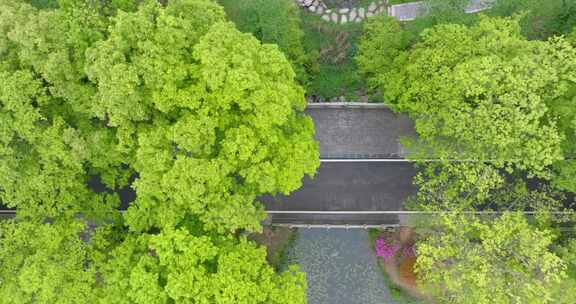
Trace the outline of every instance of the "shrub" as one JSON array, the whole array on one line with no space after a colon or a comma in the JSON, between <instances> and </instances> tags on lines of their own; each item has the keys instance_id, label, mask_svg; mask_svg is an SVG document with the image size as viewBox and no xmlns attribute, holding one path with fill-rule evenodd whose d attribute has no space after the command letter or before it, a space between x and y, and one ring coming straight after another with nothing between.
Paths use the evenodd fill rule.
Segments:
<instances>
[{"instance_id":1,"label":"shrub","mask_svg":"<svg viewBox=\"0 0 576 304\"><path fill-rule=\"evenodd\" d=\"M363 35L359 43L359 53L356 57L356 61L362 72L367 79L369 89L376 89L380 84L378 75L393 68L395 59L402 54L407 45L407 38L406 34L402 29L399 22L395 18L386 16L380 16L368 19L365 23Z\"/></svg>"},{"instance_id":2,"label":"shrub","mask_svg":"<svg viewBox=\"0 0 576 304\"><path fill-rule=\"evenodd\" d=\"M382 238L377 239L375 243L376 256L381 257L383 257L385 261L389 261L392 257L394 257L398 251L399 251L401 246L396 242L388 240L384 239L386 238L380 237Z\"/></svg>"}]
</instances>

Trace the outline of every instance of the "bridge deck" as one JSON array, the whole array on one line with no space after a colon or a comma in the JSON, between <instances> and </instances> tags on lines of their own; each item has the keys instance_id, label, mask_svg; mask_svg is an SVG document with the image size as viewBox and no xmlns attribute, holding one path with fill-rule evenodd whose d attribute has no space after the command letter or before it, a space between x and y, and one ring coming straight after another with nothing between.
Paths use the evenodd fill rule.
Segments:
<instances>
[{"instance_id":1,"label":"bridge deck","mask_svg":"<svg viewBox=\"0 0 576 304\"><path fill-rule=\"evenodd\" d=\"M288 196L279 195L274 197L270 196L265 196L260 199L268 211L398 211L403 210L403 204L407 197L416 193L416 187L411 183L416 171L412 164L407 162L400 163L378 162L351 162L337 163L322 163L314 179L305 178L301 188ZM271 222L284 223L289 221L293 223L328 224L395 224L398 216L381 214L377 215L357 214L289 214L271 214Z\"/></svg>"},{"instance_id":2,"label":"bridge deck","mask_svg":"<svg viewBox=\"0 0 576 304\"><path fill-rule=\"evenodd\" d=\"M406 116L393 113L389 108L381 105L373 105L366 107L349 108L334 106L320 106L310 105L306 111L313 119L316 127L316 138L319 142L321 158L349 158L353 159L364 158L404 158L405 150L399 142L401 137L412 137L416 134L411 120Z\"/></svg>"}]
</instances>

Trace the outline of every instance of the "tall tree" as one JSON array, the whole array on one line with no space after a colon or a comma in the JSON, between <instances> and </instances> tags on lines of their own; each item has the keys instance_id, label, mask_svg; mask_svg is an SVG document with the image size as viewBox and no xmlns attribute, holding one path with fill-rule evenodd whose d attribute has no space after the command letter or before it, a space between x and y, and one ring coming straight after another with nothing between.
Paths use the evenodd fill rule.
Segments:
<instances>
[{"instance_id":1,"label":"tall tree","mask_svg":"<svg viewBox=\"0 0 576 304\"><path fill-rule=\"evenodd\" d=\"M556 236L550 231L531 226L521 213L506 213L495 219L481 219L473 215L456 213L439 216L434 224L434 229L427 232L417 246L418 257L415 268L422 288L443 303L557 303L553 296L553 289L566 277L566 263L549 249Z\"/></svg>"},{"instance_id":2,"label":"tall tree","mask_svg":"<svg viewBox=\"0 0 576 304\"><path fill-rule=\"evenodd\" d=\"M281 274L276 274L265 258L266 253L264 248L258 247L243 238L237 239L230 236L215 236L192 234L185 228L168 228L157 234L123 234L121 240L109 240L110 233L114 239L114 232L109 229L101 229L94 240L99 253L94 259L94 266L100 278L99 288L97 292L100 303L206 303L228 304L243 303L298 304L306 302L305 295L306 281L303 273L298 273L294 267Z\"/></svg>"},{"instance_id":3,"label":"tall tree","mask_svg":"<svg viewBox=\"0 0 576 304\"><path fill-rule=\"evenodd\" d=\"M135 184L139 199L127 214L135 229L174 224L190 211L221 229L245 228L258 229L264 211L254 201L259 194L280 192L287 193L297 188L304 173L313 175L318 164L318 149L313 137L313 121L302 113L305 103L302 88L295 84L293 70L283 55L273 45L263 45L249 35L240 33L227 23L221 7L208 0L171 1L165 8L152 1L145 1L133 12L117 11L113 17L103 16L100 8L69 1L59 9L40 11L18 1L4 0L0 40L5 41L0 74L4 84L0 90L3 129L2 152L7 161L0 164L2 201L9 206L48 216L66 212L109 210L117 205L117 200L102 194L97 200L85 184L92 174L99 175L110 188L117 188L126 184L129 176L137 169L140 177ZM149 210L160 201L159 209ZM79 202L92 202L80 207Z\"/></svg>"},{"instance_id":4,"label":"tall tree","mask_svg":"<svg viewBox=\"0 0 576 304\"><path fill-rule=\"evenodd\" d=\"M415 121L421 140L440 157L482 161L490 161L499 167L517 168L545 176L546 167L563 158L561 147L563 136L558 129L556 119L548 118L549 108L547 102L564 95L576 72L576 51L565 39L557 38L547 41L530 41L521 36L518 19L504 19L483 17L477 25L471 26L449 24L439 25L423 32L421 39L405 56L397 56L393 69L380 71L375 77L381 86L386 102L393 105L395 109L408 112Z\"/></svg>"},{"instance_id":5,"label":"tall tree","mask_svg":"<svg viewBox=\"0 0 576 304\"><path fill-rule=\"evenodd\" d=\"M139 2L113 1L111 5L73 0L63 0L57 9L38 10L19 0L0 0L0 202L18 210L18 220L8 224L0 240L0 264L11 266L0 271L1 296L22 295L20 303L67 303L77 301L88 303L117 301L144 303L185 303L190 301L224 303L304 303L305 280L295 269L277 275L265 262L264 250L237 236L240 229L259 230L264 211L255 198L266 193L287 193L299 187L304 174L313 175L319 163L312 120L303 113L305 102L302 88L296 84L293 68L276 46L262 44L249 34L242 34L224 19L224 10L210 0L175 0L163 5L151 0ZM117 196L110 194L96 194L86 186L92 175L98 175L109 188L125 186L133 173L138 173L134 185L138 198L130 207L123 222L113 215L118 205ZM91 221L103 217L117 227L113 233L100 232L87 239L77 239L84 226L73 220L79 213ZM209 281L211 289L197 293L182 284L184 279L201 284ZM45 273L47 281L32 276ZM53 266L59 263L70 267L59 269ZM69 261L63 261L67 251L71 251ZM109 295L122 295L113 300Z\"/></svg>"},{"instance_id":6,"label":"tall tree","mask_svg":"<svg viewBox=\"0 0 576 304\"><path fill-rule=\"evenodd\" d=\"M115 17L109 38L88 51L90 79L99 85L96 115L122 130L137 147L134 167L140 176L134 185L137 192L137 200L127 212L128 223L135 229L175 225L188 213L197 215L208 225L218 229L247 228L256 231L264 215L262 208L253 202L257 196L266 193L289 192L298 188L304 174L313 175L318 165L318 149L313 137L313 122L303 113L305 102L303 89L294 83L294 72L285 57L273 45L263 45L250 35L238 32L231 24L222 22L224 15L222 8L208 1L171 1L165 9L150 2L134 13L120 13Z\"/></svg>"},{"instance_id":7,"label":"tall tree","mask_svg":"<svg viewBox=\"0 0 576 304\"><path fill-rule=\"evenodd\" d=\"M97 196L86 187L89 173L104 172L106 176L104 180L113 187L126 182L126 174L122 174L121 163L126 155L116 149L114 130L106 129L103 123L91 120L86 109L96 90L95 85L86 82L84 52L95 41L103 37L106 23L93 9L87 6L80 6L57 10L39 11L19 1L3 0L0 4L0 59L0 126L0 154L2 158L0 165L0 201L11 207L17 207L21 213L35 214L40 217L57 215L68 212L100 213L116 206L116 199L103 195ZM92 202L88 206L82 202Z\"/></svg>"}]
</instances>

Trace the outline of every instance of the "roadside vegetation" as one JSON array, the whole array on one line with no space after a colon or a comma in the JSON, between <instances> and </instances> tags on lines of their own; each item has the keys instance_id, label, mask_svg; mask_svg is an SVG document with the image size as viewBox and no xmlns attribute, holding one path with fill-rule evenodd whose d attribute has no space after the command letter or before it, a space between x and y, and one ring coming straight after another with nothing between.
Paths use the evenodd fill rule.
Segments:
<instances>
[{"instance_id":1,"label":"roadside vegetation","mask_svg":"<svg viewBox=\"0 0 576 304\"><path fill-rule=\"evenodd\" d=\"M357 50L357 41L362 33L362 25L358 23L336 24L322 20L319 16L298 8L293 0L248 0L244 1L218 0L225 8L229 18L236 24L241 31L251 33L265 43L277 44L282 51L287 55L297 73L299 82L306 88L307 95L313 98L337 101L337 100L358 101L367 97L364 87L364 82L353 59ZM329 7L338 3L325 2Z\"/></svg>"},{"instance_id":2,"label":"roadside vegetation","mask_svg":"<svg viewBox=\"0 0 576 304\"><path fill-rule=\"evenodd\" d=\"M266 249L245 237L246 233L261 231L265 212L256 198L264 194L288 193L300 187L304 175L313 176L319 163L312 120L303 113L305 106L304 92L288 59L276 46L262 43L252 35L239 32L226 18L224 8L209 0L140 1L89 2L70 0L60 1L57 9L38 9L23 1L0 0L0 179L0 201L17 211L17 217L0 223L0 295L3 303L281 303L306 303L306 278L295 266L277 272L266 259ZM116 190L126 186L133 175L136 199L122 215ZM86 185L91 176L97 176L109 191L97 194Z\"/></svg>"},{"instance_id":3,"label":"roadside vegetation","mask_svg":"<svg viewBox=\"0 0 576 304\"><path fill-rule=\"evenodd\" d=\"M420 290L441 302L460 303L565 303L573 300L573 293L559 291L574 285L573 266L575 262L573 255L574 192L576 192L573 145L576 141L576 106L574 96L576 69L576 50L572 34L576 19L571 1L507 1L503 0L482 14L463 14L466 1L431 2L431 14L403 24L390 17L373 18L366 22L357 60L371 90L378 92L384 101L396 111L406 113L414 120L419 137L418 141L406 142L414 160L433 157L441 161L433 163L419 163L420 173L414 178L420 192L406 205L412 209L440 213L412 224L418 233L416 271ZM475 211L496 212L488 215L475 215Z\"/></svg>"},{"instance_id":4,"label":"roadside vegetation","mask_svg":"<svg viewBox=\"0 0 576 304\"><path fill-rule=\"evenodd\" d=\"M385 280L393 299L399 304L421 304L426 302L418 291L416 286L413 260L415 260L414 244L414 240L404 237L405 233L401 233L399 230L389 231L374 228L370 228L368 232L370 243L377 257L379 267Z\"/></svg>"},{"instance_id":5,"label":"roadside vegetation","mask_svg":"<svg viewBox=\"0 0 576 304\"><path fill-rule=\"evenodd\" d=\"M280 227L274 226L267 226L259 233L254 233L249 236L250 239L261 245L266 247L267 251L267 259L271 266L278 271L282 271L290 267L290 263L287 252L293 245L297 237L297 229L295 228Z\"/></svg>"}]
</instances>

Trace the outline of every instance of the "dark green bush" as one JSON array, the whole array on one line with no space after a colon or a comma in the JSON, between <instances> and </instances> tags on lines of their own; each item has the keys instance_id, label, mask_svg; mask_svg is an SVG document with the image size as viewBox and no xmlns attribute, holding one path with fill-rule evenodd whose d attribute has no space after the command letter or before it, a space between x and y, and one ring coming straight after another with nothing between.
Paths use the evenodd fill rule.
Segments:
<instances>
[{"instance_id":1,"label":"dark green bush","mask_svg":"<svg viewBox=\"0 0 576 304\"><path fill-rule=\"evenodd\" d=\"M509 16L519 13L525 13L526 15L521 22L523 33L527 38L542 40L554 35L564 34L568 34L576 24L576 1L571 0L498 0L492 9L486 13L495 16Z\"/></svg>"}]
</instances>

